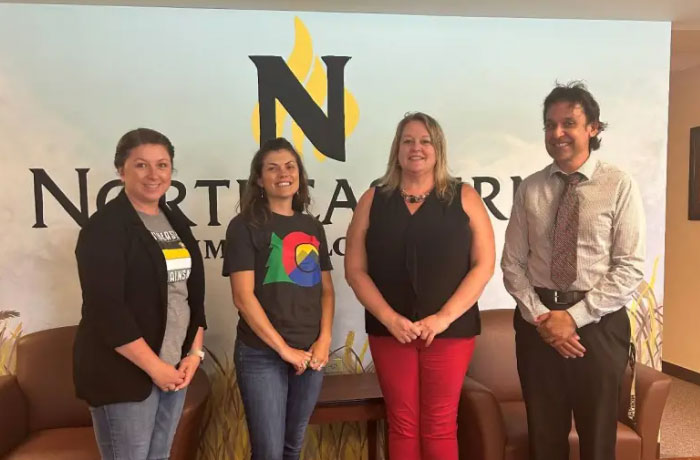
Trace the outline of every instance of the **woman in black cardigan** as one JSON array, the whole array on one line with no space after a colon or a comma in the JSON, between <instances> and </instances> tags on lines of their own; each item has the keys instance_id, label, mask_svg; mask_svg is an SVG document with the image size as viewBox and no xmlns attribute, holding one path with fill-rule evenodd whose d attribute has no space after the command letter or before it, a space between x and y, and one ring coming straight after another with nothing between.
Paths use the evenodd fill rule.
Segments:
<instances>
[{"instance_id":1,"label":"woman in black cardigan","mask_svg":"<svg viewBox=\"0 0 700 460\"><path fill-rule=\"evenodd\" d=\"M204 274L201 254L184 215L176 208L167 206L164 197L171 183L174 149L167 137L150 129L139 128L125 134L118 143L114 163L124 185L123 191L92 216L80 232L76 253L83 299L82 312L74 349L74 377L77 396L89 403L96 436L102 457L112 459L167 459L184 403L186 389L203 358L203 337L206 326L204 311Z\"/></svg>"}]
</instances>

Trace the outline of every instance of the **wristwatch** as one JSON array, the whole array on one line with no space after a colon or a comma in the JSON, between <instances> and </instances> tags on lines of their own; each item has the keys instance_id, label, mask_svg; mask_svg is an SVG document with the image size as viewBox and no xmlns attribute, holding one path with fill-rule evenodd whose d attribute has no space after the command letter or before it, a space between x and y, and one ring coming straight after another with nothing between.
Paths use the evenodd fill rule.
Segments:
<instances>
[{"instance_id":1,"label":"wristwatch","mask_svg":"<svg viewBox=\"0 0 700 460\"><path fill-rule=\"evenodd\" d=\"M186 354L188 355L186 356L195 355L199 357L201 361L204 361L205 356L205 352L201 349L192 349Z\"/></svg>"}]
</instances>

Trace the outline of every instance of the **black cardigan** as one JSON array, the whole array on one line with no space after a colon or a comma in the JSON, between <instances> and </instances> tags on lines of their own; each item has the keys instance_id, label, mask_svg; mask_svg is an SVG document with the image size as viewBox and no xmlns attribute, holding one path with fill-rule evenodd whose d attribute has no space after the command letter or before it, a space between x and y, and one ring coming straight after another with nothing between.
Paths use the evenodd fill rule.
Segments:
<instances>
[{"instance_id":1,"label":"black cardigan","mask_svg":"<svg viewBox=\"0 0 700 460\"><path fill-rule=\"evenodd\" d=\"M165 331L167 311L167 271L165 259L158 244L147 229L123 191L118 196L92 215L80 232L75 250L82 292L82 315L74 345L74 379L77 395L93 407L111 403L144 400L151 392L152 380L146 373L126 358L116 352L115 348L142 337L157 355L160 350ZM160 208L190 253L192 264L191 273L187 283L191 317L182 351L183 356L188 352L199 327L207 328L204 312L204 273L201 253L184 215L175 207L169 208L163 200Z\"/></svg>"}]
</instances>

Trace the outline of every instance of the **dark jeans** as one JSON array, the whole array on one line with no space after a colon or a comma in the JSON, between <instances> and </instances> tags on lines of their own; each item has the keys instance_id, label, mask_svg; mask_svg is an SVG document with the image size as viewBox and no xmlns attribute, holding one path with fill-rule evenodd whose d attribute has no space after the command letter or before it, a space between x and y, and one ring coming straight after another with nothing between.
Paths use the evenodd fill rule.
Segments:
<instances>
[{"instance_id":1,"label":"dark jeans","mask_svg":"<svg viewBox=\"0 0 700 460\"><path fill-rule=\"evenodd\" d=\"M251 347L237 340L234 355L238 383L241 393L249 432L253 460L299 460L305 431L319 395L324 373L308 369L301 376L296 375L293 367L281 359L278 354L269 348L259 349Z\"/></svg>"},{"instance_id":2,"label":"dark jeans","mask_svg":"<svg viewBox=\"0 0 700 460\"><path fill-rule=\"evenodd\" d=\"M586 349L584 357L566 359L559 355L556 350L541 339L535 327L524 320L516 307L514 318L517 364L527 411L531 460L569 460L568 434L571 428L571 416L573 412L580 443L580 459L585 460L615 460L617 420L620 386L629 355L630 341L630 325L625 307L604 316L599 323L592 323L577 330L581 343Z\"/></svg>"}]
</instances>

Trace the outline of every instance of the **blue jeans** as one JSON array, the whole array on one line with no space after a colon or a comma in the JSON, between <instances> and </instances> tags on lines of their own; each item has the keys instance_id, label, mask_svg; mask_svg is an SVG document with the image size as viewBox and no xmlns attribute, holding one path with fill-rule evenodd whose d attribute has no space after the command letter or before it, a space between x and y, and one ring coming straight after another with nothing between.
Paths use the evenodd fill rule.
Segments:
<instances>
[{"instance_id":1,"label":"blue jeans","mask_svg":"<svg viewBox=\"0 0 700 460\"><path fill-rule=\"evenodd\" d=\"M235 347L234 360L249 432L253 460L299 460L305 431L319 395L324 373L308 369L300 376L296 375L293 367L281 359L277 353L269 348L259 349L248 346L238 340Z\"/></svg>"},{"instance_id":2,"label":"blue jeans","mask_svg":"<svg viewBox=\"0 0 700 460\"><path fill-rule=\"evenodd\" d=\"M138 402L129 402L109 404L90 408L97 443L103 460L155 460L168 459L174 436L184 405L186 390L163 392L154 385L150 394L145 400Z\"/></svg>"}]
</instances>

